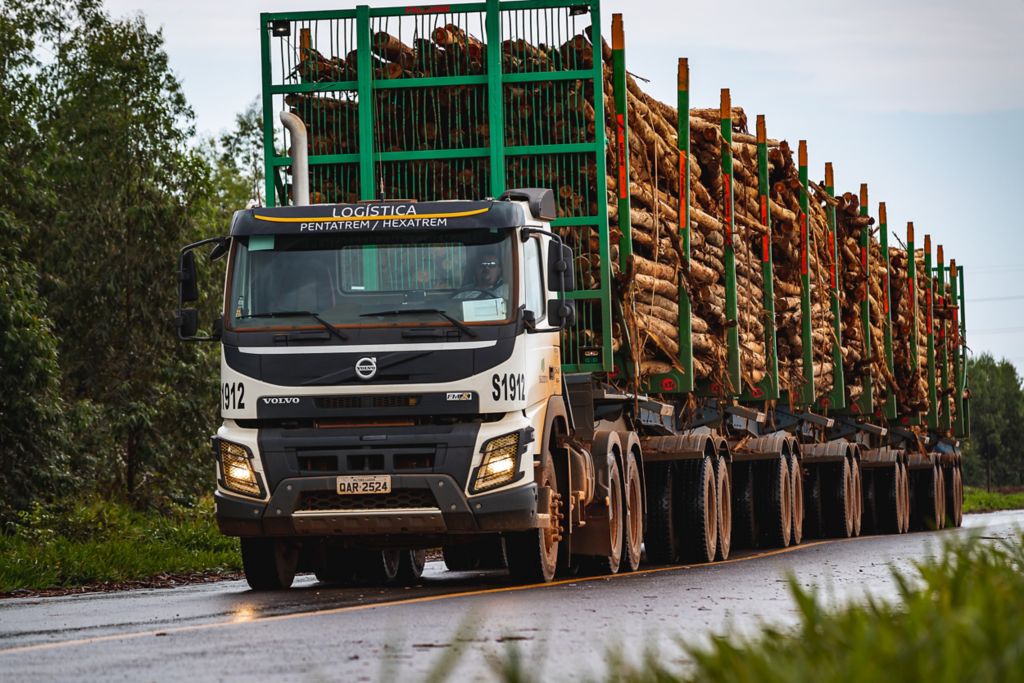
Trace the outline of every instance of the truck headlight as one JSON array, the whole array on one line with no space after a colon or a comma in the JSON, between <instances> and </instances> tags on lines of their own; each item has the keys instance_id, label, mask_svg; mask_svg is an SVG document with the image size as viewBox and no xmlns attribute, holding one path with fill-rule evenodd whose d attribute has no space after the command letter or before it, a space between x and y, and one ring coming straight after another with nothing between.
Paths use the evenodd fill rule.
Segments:
<instances>
[{"instance_id":1,"label":"truck headlight","mask_svg":"<svg viewBox=\"0 0 1024 683\"><path fill-rule=\"evenodd\" d=\"M482 450L483 456L481 464L476 471L471 488L472 493L477 493L498 487L508 483L515 478L519 470L519 452L520 432L515 432L488 440L483 446Z\"/></svg>"},{"instance_id":2,"label":"truck headlight","mask_svg":"<svg viewBox=\"0 0 1024 683\"><path fill-rule=\"evenodd\" d=\"M249 452L242 446L222 440L219 443L219 455L224 486L229 490L246 495L258 496L262 493L255 472L252 467Z\"/></svg>"}]
</instances>

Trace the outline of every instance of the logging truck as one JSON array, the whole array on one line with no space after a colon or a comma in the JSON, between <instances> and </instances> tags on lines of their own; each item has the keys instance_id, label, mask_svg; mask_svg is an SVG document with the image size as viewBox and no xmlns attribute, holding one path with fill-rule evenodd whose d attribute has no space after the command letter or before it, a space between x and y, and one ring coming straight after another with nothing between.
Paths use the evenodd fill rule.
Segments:
<instances>
[{"instance_id":1,"label":"logging truck","mask_svg":"<svg viewBox=\"0 0 1024 683\"><path fill-rule=\"evenodd\" d=\"M915 246L911 225L905 250L890 250L883 207L876 238L866 193L836 195L830 165L822 185L809 182L805 144L795 166L784 144L744 132L726 90L715 113L690 109L688 64L680 59L677 108L646 100L626 73L622 17L614 16L611 46L601 42L599 0L488 0L460 5L276 13L260 15L267 205L236 211L228 234L185 246L179 261L178 336L220 344L220 426L212 439L217 523L224 534L240 537L245 576L253 590L288 588L299 570L331 583L414 581L423 571L425 550L440 547L449 570L506 568L515 580L545 582L573 572L616 573L649 563L714 562L743 547L789 547L808 535L841 537L961 524L960 440L969 430L962 268ZM197 251L227 262L220 312L208 333L199 334Z\"/></svg>"}]
</instances>

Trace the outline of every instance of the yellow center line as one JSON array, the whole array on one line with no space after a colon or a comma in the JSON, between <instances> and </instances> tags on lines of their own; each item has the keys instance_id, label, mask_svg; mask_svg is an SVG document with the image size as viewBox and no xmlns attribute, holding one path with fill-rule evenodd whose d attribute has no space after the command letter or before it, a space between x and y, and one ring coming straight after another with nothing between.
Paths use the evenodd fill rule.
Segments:
<instances>
[{"instance_id":1,"label":"yellow center line","mask_svg":"<svg viewBox=\"0 0 1024 683\"><path fill-rule=\"evenodd\" d=\"M825 544L869 538L863 536L853 538L820 540L711 563L674 565L644 569L620 574L588 576L562 579L546 583L507 586L403 599L262 617L208 623L100 636L63 641L43 643L0 649L0 655L31 652L152 636L185 633L242 625L277 622L303 618L329 616L372 609L419 604L443 600L555 587L570 584L598 581L606 581L673 571L708 568L770 557Z\"/></svg>"},{"instance_id":2,"label":"yellow center line","mask_svg":"<svg viewBox=\"0 0 1024 683\"><path fill-rule=\"evenodd\" d=\"M456 218L472 216L488 212L488 208L470 210L459 212L423 214L395 214L368 216L353 215L349 216L328 216L298 217L263 215L254 214L253 218L264 221L284 223L307 222L343 222L372 221L396 219L417 219Z\"/></svg>"}]
</instances>

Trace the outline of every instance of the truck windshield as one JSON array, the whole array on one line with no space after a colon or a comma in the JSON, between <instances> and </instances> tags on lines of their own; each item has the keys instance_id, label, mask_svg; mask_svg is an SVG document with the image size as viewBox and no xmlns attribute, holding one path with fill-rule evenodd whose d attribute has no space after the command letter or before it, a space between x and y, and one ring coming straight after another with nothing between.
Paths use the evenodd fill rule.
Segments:
<instances>
[{"instance_id":1,"label":"truck windshield","mask_svg":"<svg viewBox=\"0 0 1024 683\"><path fill-rule=\"evenodd\" d=\"M229 298L231 328L240 329L305 326L312 322L290 312L301 311L316 315L332 325L366 325L484 323L507 321L515 307L511 230L463 230L445 234L380 232L319 235L255 235L236 238Z\"/></svg>"}]
</instances>

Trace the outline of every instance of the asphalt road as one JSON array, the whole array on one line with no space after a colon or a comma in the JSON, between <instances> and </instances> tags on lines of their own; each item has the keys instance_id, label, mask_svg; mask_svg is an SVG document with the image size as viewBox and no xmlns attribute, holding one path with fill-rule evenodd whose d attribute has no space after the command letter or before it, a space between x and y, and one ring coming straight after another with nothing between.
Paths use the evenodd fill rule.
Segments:
<instances>
[{"instance_id":1,"label":"asphalt road","mask_svg":"<svg viewBox=\"0 0 1024 683\"><path fill-rule=\"evenodd\" d=\"M796 548L744 555L713 565L650 568L630 575L561 581L545 586L510 587L501 573L447 573L441 563L429 563L421 587L384 589L324 588L311 577L300 577L292 591L254 595L241 580L185 587L46 598L17 598L0 601L0 681L50 680L242 680L251 678L305 681L419 680L453 660L452 680L492 680L497 663L517 649L530 671L550 681L599 676L609 651L636 662L646 648L655 647L663 658L683 661L681 644L702 643L711 632L751 633L763 622L786 624L796 620L786 578L793 574L802 585L817 586L836 602L862 598L867 592L884 597L896 596L890 567L905 568L936 551L943 540L965 533L978 533L986 538L1005 537L1024 527L1024 511L966 516L963 530L808 542Z\"/></svg>"}]
</instances>

